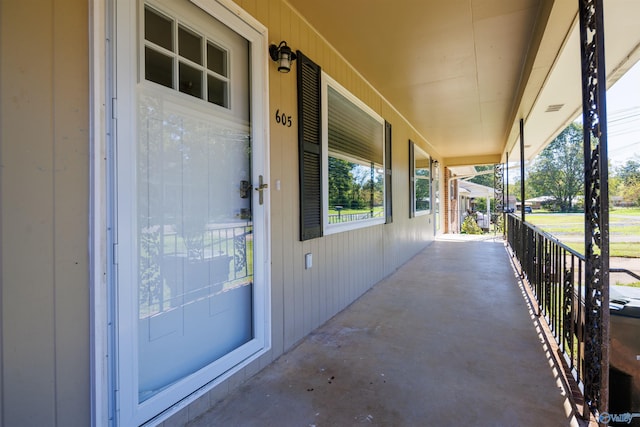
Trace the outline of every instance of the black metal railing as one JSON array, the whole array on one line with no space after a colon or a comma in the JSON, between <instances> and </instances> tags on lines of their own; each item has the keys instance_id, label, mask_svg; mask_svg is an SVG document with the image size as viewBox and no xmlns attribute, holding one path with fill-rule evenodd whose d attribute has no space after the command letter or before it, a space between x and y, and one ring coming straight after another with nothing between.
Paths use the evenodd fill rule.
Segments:
<instances>
[{"instance_id":1,"label":"black metal railing","mask_svg":"<svg viewBox=\"0 0 640 427\"><path fill-rule=\"evenodd\" d=\"M626 274L630 276L639 281L640 281L640 275L637 274L627 269L619 268L610 268L609 271L611 273L619 273Z\"/></svg>"},{"instance_id":2,"label":"black metal railing","mask_svg":"<svg viewBox=\"0 0 640 427\"><path fill-rule=\"evenodd\" d=\"M585 256L570 248L548 233L528 223L524 222L517 215L509 214L507 221L507 234L508 242L521 268L521 274L528 283L533 293L537 306L537 314L546 321L571 374L583 393L586 379L585 372L585 343L586 337L584 285Z\"/></svg>"},{"instance_id":3,"label":"black metal railing","mask_svg":"<svg viewBox=\"0 0 640 427\"><path fill-rule=\"evenodd\" d=\"M370 219L378 217L382 217L384 211L378 211L374 212L348 213L328 214L328 220L329 224L337 224L347 222L358 221Z\"/></svg>"},{"instance_id":4,"label":"black metal railing","mask_svg":"<svg viewBox=\"0 0 640 427\"><path fill-rule=\"evenodd\" d=\"M151 227L143 230L140 246L139 267L139 293L141 318L154 315L215 295L225 289L251 284L253 277L253 228L250 223L236 224L224 224L207 226L198 231L178 233L173 226Z\"/></svg>"}]
</instances>

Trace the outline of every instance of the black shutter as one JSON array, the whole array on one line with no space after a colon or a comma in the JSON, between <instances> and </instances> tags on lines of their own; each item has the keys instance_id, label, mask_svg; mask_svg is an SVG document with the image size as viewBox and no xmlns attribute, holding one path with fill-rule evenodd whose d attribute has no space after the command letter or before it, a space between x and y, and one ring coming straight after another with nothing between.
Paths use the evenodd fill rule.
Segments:
<instances>
[{"instance_id":1,"label":"black shutter","mask_svg":"<svg viewBox=\"0 0 640 427\"><path fill-rule=\"evenodd\" d=\"M385 197L385 212L386 218L385 223L389 224L393 222L392 207L392 127L389 122L385 121Z\"/></svg>"},{"instance_id":2,"label":"black shutter","mask_svg":"<svg viewBox=\"0 0 640 427\"><path fill-rule=\"evenodd\" d=\"M415 171L415 152L414 143L409 139L409 198L410 196L409 205L409 218L413 218L415 215L415 179L414 175Z\"/></svg>"},{"instance_id":3,"label":"black shutter","mask_svg":"<svg viewBox=\"0 0 640 427\"><path fill-rule=\"evenodd\" d=\"M308 240L322 236L322 184L321 121L321 68L298 50L297 55L298 115L300 195L300 240Z\"/></svg>"}]
</instances>

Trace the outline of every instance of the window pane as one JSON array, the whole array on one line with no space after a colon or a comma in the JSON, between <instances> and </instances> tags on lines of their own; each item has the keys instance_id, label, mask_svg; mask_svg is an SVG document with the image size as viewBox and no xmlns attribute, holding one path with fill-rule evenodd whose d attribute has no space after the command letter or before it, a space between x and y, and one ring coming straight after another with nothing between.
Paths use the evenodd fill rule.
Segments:
<instances>
[{"instance_id":1,"label":"window pane","mask_svg":"<svg viewBox=\"0 0 640 427\"><path fill-rule=\"evenodd\" d=\"M329 192L328 215L330 224L363 220L384 217L383 198L384 175L381 165L368 164L368 165L330 156L328 160L328 178Z\"/></svg>"},{"instance_id":2,"label":"window pane","mask_svg":"<svg viewBox=\"0 0 640 427\"><path fill-rule=\"evenodd\" d=\"M173 29L172 20L169 19L161 15L149 8L145 6L145 39L154 43L166 49L173 51Z\"/></svg>"},{"instance_id":3,"label":"window pane","mask_svg":"<svg viewBox=\"0 0 640 427\"><path fill-rule=\"evenodd\" d=\"M225 107L228 107L227 87L227 83L216 78L214 76L208 75L207 78L207 98L209 102Z\"/></svg>"},{"instance_id":4,"label":"window pane","mask_svg":"<svg viewBox=\"0 0 640 427\"><path fill-rule=\"evenodd\" d=\"M225 77L228 77L227 68L227 52L214 45L210 43L207 43L207 67L208 69Z\"/></svg>"},{"instance_id":5,"label":"window pane","mask_svg":"<svg viewBox=\"0 0 640 427\"><path fill-rule=\"evenodd\" d=\"M416 167L415 172L415 176L424 177L429 177L429 169L427 168L422 168Z\"/></svg>"},{"instance_id":6,"label":"window pane","mask_svg":"<svg viewBox=\"0 0 640 427\"><path fill-rule=\"evenodd\" d=\"M328 91L328 129L329 151L342 153L352 158L367 162L372 161L377 164L383 164L383 124L345 97L329 86Z\"/></svg>"},{"instance_id":7,"label":"window pane","mask_svg":"<svg viewBox=\"0 0 640 427\"><path fill-rule=\"evenodd\" d=\"M179 91L202 99L202 71L183 63L179 63Z\"/></svg>"},{"instance_id":8,"label":"window pane","mask_svg":"<svg viewBox=\"0 0 640 427\"><path fill-rule=\"evenodd\" d=\"M172 58L145 46L145 79L162 85L173 89L173 60Z\"/></svg>"},{"instance_id":9,"label":"window pane","mask_svg":"<svg viewBox=\"0 0 640 427\"><path fill-rule=\"evenodd\" d=\"M178 34L179 38L178 42L179 46L179 54L183 57L188 59L198 64L202 65L202 38L199 36L180 26Z\"/></svg>"},{"instance_id":10,"label":"window pane","mask_svg":"<svg viewBox=\"0 0 640 427\"><path fill-rule=\"evenodd\" d=\"M337 85L328 84L326 101L327 109L327 174L328 198L325 202L326 221L329 225L377 219L385 221L384 194L384 122L372 111ZM339 227L335 230L345 229Z\"/></svg>"},{"instance_id":11,"label":"window pane","mask_svg":"<svg viewBox=\"0 0 640 427\"><path fill-rule=\"evenodd\" d=\"M430 172L430 157L423 151L416 146L415 149L415 165L414 169L415 185L415 208L416 212L424 212L430 210L430 183L431 179Z\"/></svg>"},{"instance_id":12,"label":"window pane","mask_svg":"<svg viewBox=\"0 0 640 427\"><path fill-rule=\"evenodd\" d=\"M416 179L415 188L416 196L416 211L426 211L430 209L429 183L429 179Z\"/></svg>"},{"instance_id":13,"label":"window pane","mask_svg":"<svg viewBox=\"0 0 640 427\"><path fill-rule=\"evenodd\" d=\"M253 233L250 198L243 198L237 188L243 181L251 182L250 129L237 126L229 126L213 116L202 117L194 110L175 106L160 90L151 96L145 95L138 98L138 116L136 210L138 284L138 315L136 320L138 348L138 397L140 403L162 392L166 388L226 355L254 338L253 323Z\"/></svg>"}]
</instances>

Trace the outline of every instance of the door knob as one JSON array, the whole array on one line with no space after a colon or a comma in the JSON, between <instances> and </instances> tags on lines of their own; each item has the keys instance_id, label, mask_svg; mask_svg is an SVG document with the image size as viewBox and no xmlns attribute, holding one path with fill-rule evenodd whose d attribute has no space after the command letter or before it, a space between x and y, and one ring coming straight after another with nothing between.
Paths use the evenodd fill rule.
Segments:
<instances>
[{"instance_id":1,"label":"door knob","mask_svg":"<svg viewBox=\"0 0 640 427\"><path fill-rule=\"evenodd\" d=\"M259 204L262 205L263 203L263 194L264 190L268 188L268 184L263 182L263 176L259 175L259 186L254 189L259 192Z\"/></svg>"}]
</instances>

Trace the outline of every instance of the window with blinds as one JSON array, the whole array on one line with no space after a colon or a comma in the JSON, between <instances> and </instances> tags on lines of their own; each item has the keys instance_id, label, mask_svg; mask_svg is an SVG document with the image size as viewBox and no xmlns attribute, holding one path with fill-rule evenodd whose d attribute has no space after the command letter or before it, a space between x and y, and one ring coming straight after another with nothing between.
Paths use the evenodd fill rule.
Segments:
<instances>
[{"instance_id":1,"label":"window with blinds","mask_svg":"<svg viewBox=\"0 0 640 427\"><path fill-rule=\"evenodd\" d=\"M322 71L321 67L301 52L297 51L298 61L297 72L299 135L300 215L300 240L308 240L343 231L392 222L392 177L391 146L392 126L362 102Z\"/></svg>"},{"instance_id":2,"label":"window with blinds","mask_svg":"<svg viewBox=\"0 0 640 427\"><path fill-rule=\"evenodd\" d=\"M387 220L385 213L385 121L338 84L327 77L325 78L326 124L326 201L325 228L327 232L343 230L376 223L383 223Z\"/></svg>"}]
</instances>

